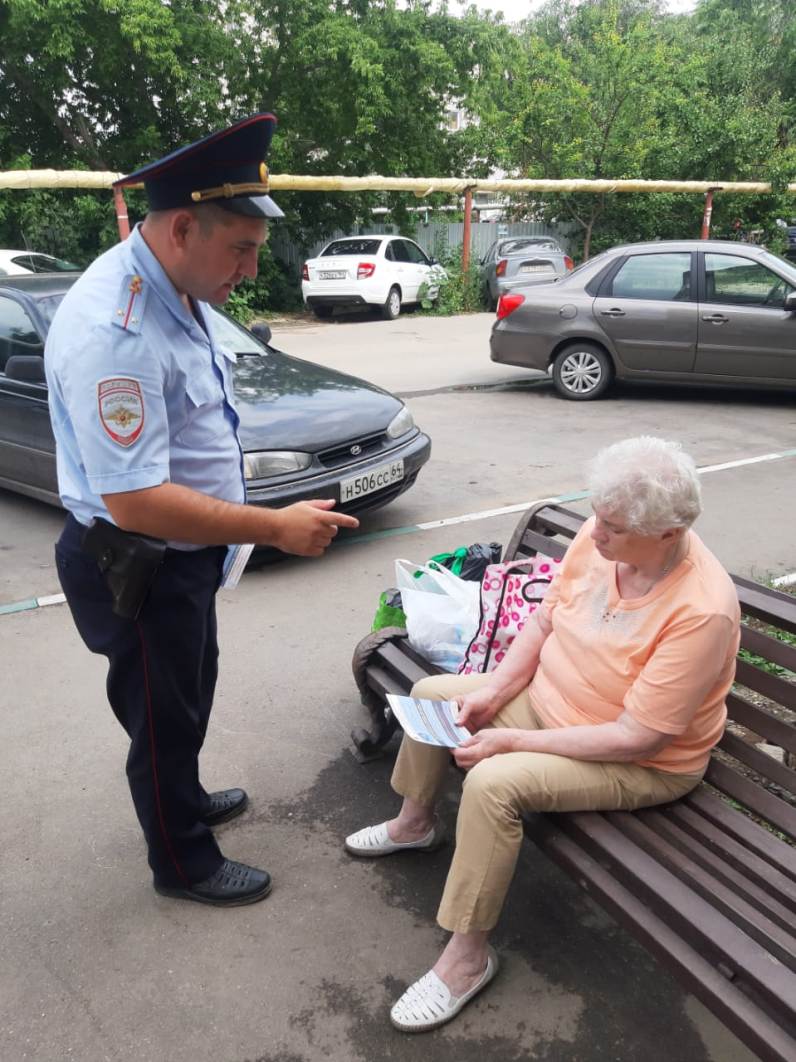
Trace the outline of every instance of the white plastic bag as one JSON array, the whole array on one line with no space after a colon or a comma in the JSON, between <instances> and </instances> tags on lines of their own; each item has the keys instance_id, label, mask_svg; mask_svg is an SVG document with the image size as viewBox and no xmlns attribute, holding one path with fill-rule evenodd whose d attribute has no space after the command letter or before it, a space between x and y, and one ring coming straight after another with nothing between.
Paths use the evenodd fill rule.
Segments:
<instances>
[{"instance_id":1,"label":"white plastic bag","mask_svg":"<svg viewBox=\"0 0 796 1062\"><path fill-rule=\"evenodd\" d=\"M396 585L400 590L409 641L414 648L442 670L453 672L457 670L477 629L480 615L480 587L477 581L462 580L445 568L414 564L407 560L397 559L395 563ZM414 573L419 571L423 573L415 579Z\"/></svg>"}]
</instances>

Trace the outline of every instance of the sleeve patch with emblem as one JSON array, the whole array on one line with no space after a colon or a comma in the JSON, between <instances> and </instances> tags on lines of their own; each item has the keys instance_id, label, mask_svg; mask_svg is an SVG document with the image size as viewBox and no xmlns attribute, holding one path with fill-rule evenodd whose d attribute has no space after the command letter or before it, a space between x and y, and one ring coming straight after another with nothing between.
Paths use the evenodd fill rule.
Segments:
<instances>
[{"instance_id":1,"label":"sleeve patch with emblem","mask_svg":"<svg viewBox=\"0 0 796 1062\"><path fill-rule=\"evenodd\" d=\"M112 440L123 447L129 447L140 437L144 424L144 406L142 390L139 381L133 378L109 378L98 382L97 389L99 414L102 427Z\"/></svg>"}]
</instances>

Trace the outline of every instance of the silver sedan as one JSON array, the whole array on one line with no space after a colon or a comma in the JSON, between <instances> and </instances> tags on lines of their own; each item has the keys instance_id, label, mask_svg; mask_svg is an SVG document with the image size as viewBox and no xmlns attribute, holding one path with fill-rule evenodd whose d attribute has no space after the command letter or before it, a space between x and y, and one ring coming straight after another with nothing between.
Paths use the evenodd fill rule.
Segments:
<instances>
[{"instance_id":1,"label":"silver sedan","mask_svg":"<svg viewBox=\"0 0 796 1062\"><path fill-rule=\"evenodd\" d=\"M796 389L796 267L762 247L734 242L685 240L624 245L602 253L555 283L515 288L501 297L490 341L492 361L550 372L558 392L567 399L588 400L602 396L615 379Z\"/></svg>"}]
</instances>

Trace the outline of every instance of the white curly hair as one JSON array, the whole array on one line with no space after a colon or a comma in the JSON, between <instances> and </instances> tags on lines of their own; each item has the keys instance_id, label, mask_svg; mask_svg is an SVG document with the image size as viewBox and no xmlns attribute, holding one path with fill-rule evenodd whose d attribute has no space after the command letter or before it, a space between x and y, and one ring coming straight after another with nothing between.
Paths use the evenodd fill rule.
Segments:
<instances>
[{"instance_id":1,"label":"white curly hair","mask_svg":"<svg viewBox=\"0 0 796 1062\"><path fill-rule=\"evenodd\" d=\"M689 528L701 512L701 489L695 463L682 449L679 443L651 436L640 436L620 441L600 450L589 466L589 487L593 506L620 518L630 530L642 535L655 535L676 527Z\"/></svg>"}]
</instances>

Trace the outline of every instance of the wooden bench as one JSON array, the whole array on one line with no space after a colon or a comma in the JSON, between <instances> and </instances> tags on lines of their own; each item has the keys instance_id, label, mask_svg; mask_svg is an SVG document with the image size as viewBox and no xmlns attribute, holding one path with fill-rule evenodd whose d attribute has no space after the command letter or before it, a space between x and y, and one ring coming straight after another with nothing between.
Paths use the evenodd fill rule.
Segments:
<instances>
[{"instance_id":1,"label":"wooden bench","mask_svg":"<svg viewBox=\"0 0 796 1062\"><path fill-rule=\"evenodd\" d=\"M525 834L626 927L761 1059L794 1062L796 1053L796 773L791 766L796 755L796 647L788 636L796 634L796 598L734 575L744 621L735 687L728 700L728 724L703 781L691 794L676 802L634 812L539 814L526 818ZM397 728L383 700L387 693L406 693L417 680L438 670L410 647L403 629L393 628L366 637L354 653L354 670L362 697L371 714L373 730L357 729L352 735L362 760L379 754ZM504 553L504 561L540 553L561 558L584 518L562 507L542 504L525 513Z\"/></svg>"}]
</instances>

